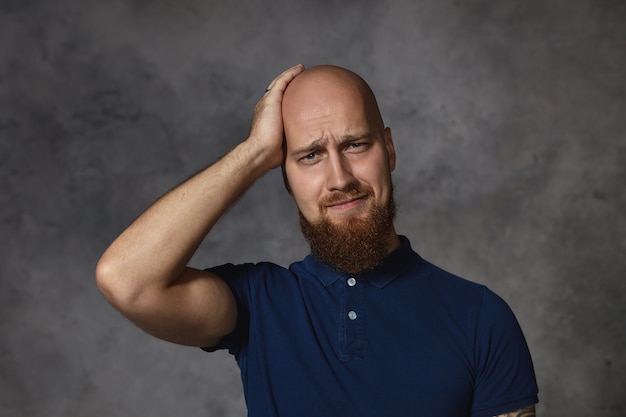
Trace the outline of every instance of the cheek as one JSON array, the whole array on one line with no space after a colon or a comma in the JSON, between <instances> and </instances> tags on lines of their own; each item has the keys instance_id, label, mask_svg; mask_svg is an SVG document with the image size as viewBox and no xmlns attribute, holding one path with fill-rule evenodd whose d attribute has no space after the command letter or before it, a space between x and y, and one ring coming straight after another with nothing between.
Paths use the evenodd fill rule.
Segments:
<instances>
[{"instance_id":1,"label":"cheek","mask_svg":"<svg viewBox=\"0 0 626 417\"><path fill-rule=\"evenodd\" d=\"M353 174L355 178L362 182L366 183L375 188L383 186L387 181L386 168L378 165L372 164L364 164L354 169Z\"/></svg>"},{"instance_id":2,"label":"cheek","mask_svg":"<svg viewBox=\"0 0 626 417\"><path fill-rule=\"evenodd\" d=\"M318 196L311 192L302 185L295 185L295 188L292 189L292 194L296 203L302 212L309 211L314 207L317 207L318 203Z\"/></svg>"},{"instance_id":3,"label":"cheek","mask_svg":"<svg viewBox=\"0 0 626 417\"><path fill-rule=\"evenodd\" d=\"M307 205L316 204L318 196L316 194L315 190L316 186L315 181L302 174L291 169L286 168L285 173L285 178L290 187L291 193L299 207L303 210Z\"/></svg>"},{"instance_id":4,"label":"cheek","mask_svg":"<svg viewBox=\"0 0 626 417\"><path fill-rule=\"evenodd\" d=\"M386 199L391 192L391 176L388 167L379 166L377 169L371 167L362 171L357 177L362 183L366 183L368 186L372 187L379 198Z\"/></svg>"}]
</instances>

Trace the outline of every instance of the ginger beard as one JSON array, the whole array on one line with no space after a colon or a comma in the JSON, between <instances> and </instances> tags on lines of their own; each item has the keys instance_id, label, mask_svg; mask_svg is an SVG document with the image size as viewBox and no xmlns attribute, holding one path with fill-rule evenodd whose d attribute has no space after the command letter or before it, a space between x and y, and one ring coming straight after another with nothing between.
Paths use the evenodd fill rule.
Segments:
<instances>
[{"instance_id":1,"label":"ginger beard","mask_svg":"<svg viewBox=\"0 0 626 417\"><path fill-rule=\"evenodd\" d=\"M374 204L365 216L350 218L339 223L332 222L325 214L325 206L330 203L348 198L366 194L368 199L373 198L373 189L359 184L355 184L348 192L334 195L320 202L321 220L314 222L310 222L299 212L301 229L305 238L309 243L313 254L321 261L329 265L334 269L343 273L356 274L377 266L387 254L389 247L389 236L395 217L395 204L392 193L387 203L382 205Z\"/></svg>"}]
</instances>

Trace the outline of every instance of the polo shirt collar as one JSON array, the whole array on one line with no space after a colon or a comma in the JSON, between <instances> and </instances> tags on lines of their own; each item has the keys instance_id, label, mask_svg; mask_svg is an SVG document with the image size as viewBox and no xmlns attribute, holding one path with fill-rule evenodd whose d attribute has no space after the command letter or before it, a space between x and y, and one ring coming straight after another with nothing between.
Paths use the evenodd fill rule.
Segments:
<instances>
[{"instance_id":1,"label":"polo shirt collar","mask_svg":"<svg viewBox=\"0 0 626 417\"><path fill-rule=\"evenodd\" d=\"M365 279L377 287L382 288L388 284L401 274L412 262L421 260L418 254L413 251L409 241L405 236L398 235L401 242L400 246L384 258L381 263L372 269L354 275L337 272L328 265L320 261L312 254L308 255L304 260L307 269L325 286L332 284L340 278L345 278L354 276L360 279Z\"/></svg>"}]
</instances>

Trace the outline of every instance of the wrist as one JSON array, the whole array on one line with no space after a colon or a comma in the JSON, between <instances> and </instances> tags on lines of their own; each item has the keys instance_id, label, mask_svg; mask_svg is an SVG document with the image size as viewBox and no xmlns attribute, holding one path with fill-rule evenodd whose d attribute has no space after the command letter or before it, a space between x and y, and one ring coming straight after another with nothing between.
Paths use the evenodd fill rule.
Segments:
<instances>
[{"instance_id":1,"label":"wrist","mask_svg":"<svg viewBox=\"0 0 626 417\"><path fill-rule=\"evenodd\" d=\"M244 159L246 164L246 168L251 169L257 169L264 173L280 166L283 160L283 155L282 142L278 147L269 145L253 136L249 136L246 140L240 143L235 149Z\"/></svg>"}]
</instances>

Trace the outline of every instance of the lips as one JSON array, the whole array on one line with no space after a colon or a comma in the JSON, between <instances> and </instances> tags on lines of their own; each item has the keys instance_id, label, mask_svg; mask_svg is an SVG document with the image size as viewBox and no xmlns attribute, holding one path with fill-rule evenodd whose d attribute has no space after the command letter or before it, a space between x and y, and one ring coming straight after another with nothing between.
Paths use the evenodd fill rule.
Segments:
<instances>
[{"instance_id":1,"label":"lips","mask_svg":"<svg viewBox=\"0 0 626 417\"><path fill-rule=\"evenodd\" d=\"M368 196L365 195L357 197L338 201L334 201L326 204L327 209L328 208L351 205L351 203L359 202L359 201L364 199Z\"/></svg>"},{"instance_id":2,"label":"lips","mask_svg":"<svg viewBox=\"0 0 626 417\"><path fill-rule=\"evenodd\" d=\"M358 184L344 191L335 191L327 195L320 201L319 208L321 212L328 210L332 210L339 213L346 210L346 213L352 209L362 206L366 200L374 197L374 193L372 188L361 184Z\"/></svg>"}]
</instances>

